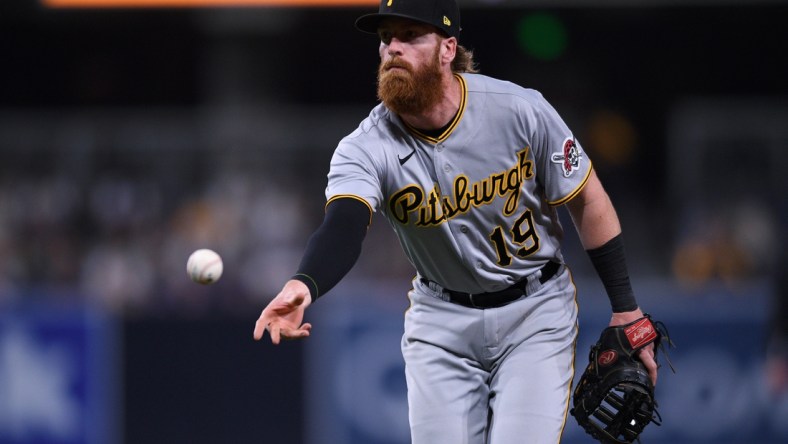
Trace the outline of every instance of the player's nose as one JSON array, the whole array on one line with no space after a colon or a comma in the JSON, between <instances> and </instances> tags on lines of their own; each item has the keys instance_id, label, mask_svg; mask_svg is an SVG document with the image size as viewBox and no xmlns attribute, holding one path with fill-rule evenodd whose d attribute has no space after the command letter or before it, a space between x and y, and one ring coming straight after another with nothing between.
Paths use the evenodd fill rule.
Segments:
<instances>
[{"instance_id":1,"label":"player's nose","mask_svg":"<svg viewBox=\"0 0 788 444\"><path fill-rule=\"evenodd\" d=\"M392 38L388 44L387 51L388 54L393 57L399 55L403 55L403 42L396 38Z\"/></svg>"}]
</instances>

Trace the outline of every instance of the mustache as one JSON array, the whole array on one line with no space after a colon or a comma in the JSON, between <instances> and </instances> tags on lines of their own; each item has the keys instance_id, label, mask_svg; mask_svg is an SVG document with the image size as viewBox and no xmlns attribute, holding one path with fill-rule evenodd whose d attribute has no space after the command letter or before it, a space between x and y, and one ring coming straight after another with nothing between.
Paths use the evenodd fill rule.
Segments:
<instances>
[{"instance_id":1,"label":"mustache","mask_svg":"<svg viewBox=\"0 0 788 444\"><path fill-rule=\"evenodd\" d=\"M413 73L413 66L409 63L403 60L396 58L392 58L382 64L380 68L381 72L386 71L392 68L399 68L404 69L408 72Z\"/></svg>"}]
</instances>

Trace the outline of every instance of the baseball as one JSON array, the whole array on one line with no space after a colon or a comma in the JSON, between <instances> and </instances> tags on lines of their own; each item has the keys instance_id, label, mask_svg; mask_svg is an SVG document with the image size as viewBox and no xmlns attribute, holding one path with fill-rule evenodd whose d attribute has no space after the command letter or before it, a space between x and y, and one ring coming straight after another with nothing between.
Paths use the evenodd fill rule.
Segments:
<instances>
[{"instance_id":1,"label":"baseball","mask_svg":"<svg viewBox=\"0 0 788 444\"><path fill-rule=\"evenodd\" d=\"M221 277L223 270L223 262L221 258L215 251L208 249L200 249L193 252L188 259L187 264L187 273L192 280L200 284L206 285L214 283Z\"/></svg>"}]
</instances>

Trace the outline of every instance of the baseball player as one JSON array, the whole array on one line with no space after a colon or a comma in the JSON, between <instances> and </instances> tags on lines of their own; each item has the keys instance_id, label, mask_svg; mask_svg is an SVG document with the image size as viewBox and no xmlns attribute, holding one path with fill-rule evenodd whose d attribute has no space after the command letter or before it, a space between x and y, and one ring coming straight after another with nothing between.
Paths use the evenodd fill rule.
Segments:
<instances>
[{"instance_id":1,"label":"baseball player","mask_svg":"<svg viewBox=\"0 0 788 444\"><path fill-rule=\"evenodd\" d=\"M576 289L560 251L562 232L556 209L565 204L610 298L612 309L611 325L620 325L642 317L628 278L619 222L614 209L579 142L551 105L536 91L477 73L471 52L459 45L460 13L455 0L381 0L378 13L365 15L356 20L356 28L379 36L378 98L382 101L356 129L338 143L327 178L325 219L310 239L297 272L262 312L255 326L254 338L259 340L267 330L273 343L310 336L311 325L303 322L305 309L344 277L358 257L373 212L380 212L388 219L415 271L401 346L406 368L411 435L413 444L507 444L559 442L566 421L572 381L577 321ZM639 354L654 383L658 372L651 346Z\"/></svg>"}]
</instances>

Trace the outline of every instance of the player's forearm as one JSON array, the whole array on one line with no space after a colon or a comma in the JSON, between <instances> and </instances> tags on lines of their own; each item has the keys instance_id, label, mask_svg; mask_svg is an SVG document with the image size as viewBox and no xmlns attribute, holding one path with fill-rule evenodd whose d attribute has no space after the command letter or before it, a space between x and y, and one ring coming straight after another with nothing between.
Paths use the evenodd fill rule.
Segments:
<instances>
[{"instance_id":1,"label":"player's forearm","mask_svg":"<svg viewBox=\"0 0 788 444\"><path fill-rule=\"evenodd\" d=\"M567 207L571 215L583 247L587 250L600 247L621 233L621 227L618 217L611 201L593 170L591 176L582 191L572 201L568 202Z\"/></svg>"},{"instance_id":2,"label":"player's forearm","mask_svg":"<svg viewBox=\"0 0 788 444\"><path fill-rule=\"evenodd\" d=\"M583 245L606 290L614 313L621 313L636 310L638 307L630 281L620 223L612 203L596 175L592 172L592 177L578 196L567 205L569 209Z\"/></svg>"},{"instance_id":3,"label":"player's forearm","mask_svg":"<svg viewBox=\"0 0 788 444\"><path fill-rule=\"evenodd\" d=\"M350 271L360 255L363 241L365 237L370 216L368 207L354 199L337 199L328 206L324 220L320 227L311 236L297 272L292 278L305 284L309 289L313 301L330 290Z\"/></svg>"},{"instance_id":4,"label":"player's forearm","mask_svg":"<svg viewBox=\"0 0 788 444\"><path fill-rule=\"evenodd\" d=\"M630 312L639 308L630 282L622 236L619 234L600 247L594 249L586 250L605 288L611 303L611 308L614 313Z\"/></svg>"}]
</instances>

